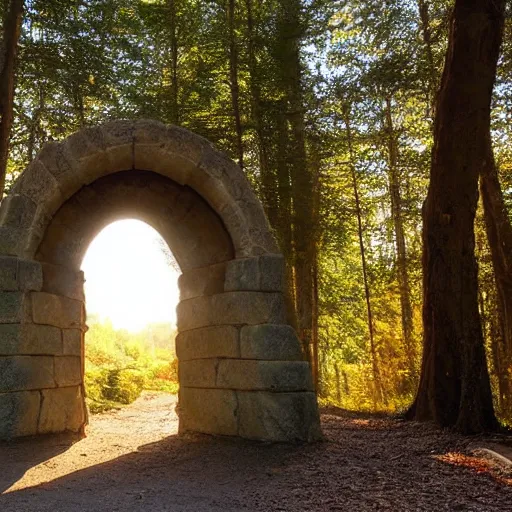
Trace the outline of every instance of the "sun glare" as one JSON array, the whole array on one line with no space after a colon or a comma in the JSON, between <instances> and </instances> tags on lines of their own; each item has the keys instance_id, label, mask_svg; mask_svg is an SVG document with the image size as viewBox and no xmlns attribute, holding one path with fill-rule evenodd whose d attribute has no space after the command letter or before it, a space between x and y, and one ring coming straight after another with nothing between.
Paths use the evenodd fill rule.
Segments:
<instances>
[{"instance_id":1,"label":"sun glare","mask_svg":"<svg viewBox=\"0 0 512 512\"><path fill-rule=\"evenodd\" d=\"M117 330L123 328L133 332L138 331L150 324L159 323L176 323L176 313L175 309L179 299L177 280L180 274L176 265L172 264L172 256L161 236L151 227L145 223L137 220L123 220L115 222L104 228L90 244L82 264L86 281L85 288L88 317L97 316L102 320L109 319Z\"/></svg>"}]
</instances>

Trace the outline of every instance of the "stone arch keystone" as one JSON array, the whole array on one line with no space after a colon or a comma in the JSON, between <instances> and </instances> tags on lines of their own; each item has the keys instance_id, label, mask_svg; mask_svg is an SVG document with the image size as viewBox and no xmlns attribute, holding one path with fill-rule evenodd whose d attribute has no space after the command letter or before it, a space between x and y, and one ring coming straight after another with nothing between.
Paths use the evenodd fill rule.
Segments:
<instances>
[{"instance_id":1,"label":"stone arch keystone","mask_svg":"<svg viewBox=\"0 0 512 512\"><path fill-rule=\"evenodd\" d=\"M310 441L320 438L317 404L308 364L302 360L300 345L286 315L284 260L277 247L261 205L241 169L206 140L181 128L145 120L137 121L117 121L82 130L59 143L48 143L20 176L8 196L0 203L0 439L84 429L87 419L84 397L83 365L85 318L84 276L79 268L87 248L100 229L121 218L138 218L153 226L164 237L181 267L177 346L180 387L180 432L192 431L270 441Z\"/></svg>"}]
</instances>

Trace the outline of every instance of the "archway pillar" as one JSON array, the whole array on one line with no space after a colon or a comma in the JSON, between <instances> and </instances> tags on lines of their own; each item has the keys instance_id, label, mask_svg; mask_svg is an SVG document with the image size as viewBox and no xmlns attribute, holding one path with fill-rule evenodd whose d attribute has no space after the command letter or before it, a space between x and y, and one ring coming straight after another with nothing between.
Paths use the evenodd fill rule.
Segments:
<instances>
[{"instance_id":1,"label":"archway pillar","mask_svg":"<svg viewBox=\"0 0 512 512\"><path fill-rule=\"evenodd\" d=\"M178 334L176 342L180 379L180 432L195 431L223 435L236 435L245 438L270 441L316 440L320 437L316 397L314 392L309 364L303 360L299 341L293 328L287 324L287 312L284 298L285 280L284 258L276 253L255 257L234 259L227 262L183 274L180 279L181 301L178 307Z\"/></svg>"},{"instance_id":2,"label":"archway pillar","mask_svg":"<svg viewBox=\"0 0 512 512\"><path fill-rule=\"evenodd\" d=\"M0 440L28 435L81 430L86 420L83 387L83 371L82 364L84 314L83 291L83 275L71 272L59 272L42 263L11 256L0 256Z\"/></svg>"}]
</instances>

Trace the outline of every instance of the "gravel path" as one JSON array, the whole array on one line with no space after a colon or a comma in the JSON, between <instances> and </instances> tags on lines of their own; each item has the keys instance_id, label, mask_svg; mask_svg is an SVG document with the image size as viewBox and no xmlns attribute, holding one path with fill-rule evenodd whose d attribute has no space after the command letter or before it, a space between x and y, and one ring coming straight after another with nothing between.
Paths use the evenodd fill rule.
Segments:
<instances>
[{"instance_id":1,"label":"gravel path","mask_svg":"<svg viewBox=\"0 0 512 512\"><path fill-rule=\"evenodd\" d=\"M177 418L174 412L175 397L163 394L147 393L126 409L92 417L87 438L74 443L72 438L51 437L0 445L0 512L159 511L327 511L331 510L358 511L380 510L395 511L512 511L512 474L471 452L475 446L496 446L495 439L465 438L437 430L430 426L326 410L322 417L326 442L300 446L262 444L203 436L177 437Z\"/></svg>"}]
</instances>

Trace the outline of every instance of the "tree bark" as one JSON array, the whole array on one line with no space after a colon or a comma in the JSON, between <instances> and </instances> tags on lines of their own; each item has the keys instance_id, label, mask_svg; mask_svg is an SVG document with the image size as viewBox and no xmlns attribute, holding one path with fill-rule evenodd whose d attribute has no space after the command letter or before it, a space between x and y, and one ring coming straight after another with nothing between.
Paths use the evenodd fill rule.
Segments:
<instances>
[{"instance_id":1,"label":"tree bark","mask_svg":"<svg viewBox=\"0 0 512 512\"><path fill-rule=\"evenodd\" d=\"M395 239L397 276L400 297L402 330L410 377L416 375L416 353L413 336L413 316L410 295L410 289L407 265L407 255L402 210L402 201L400 189L400 181L398 169L398 159L399 155L398 144L392 118L391 105L391 97L386 97L385 102L385 121L387 136L389 167L389 186L391 202L391 208Z\"/></svg>"},{"instance_id":2,"label":"tree bark","mask_svg":"<svg viewBox=\"0 0 512 512\"><path fill-rule=\"evenodd\" d=\"M464 433L473 433L496 429L498 425L494 412L478 305L478 290L474 227L478 196L478 178L488 158L488 139L490 127L490 106L503 30L505 0L456 0L451 21L449 43L438 99L434 129L434 144L428 193L423 212L423 299L424 349L419 389L410 413L416 420L434 420L439 426L452 427Z\"/></svg>"},{"instance_id":3,"label":"tree bark","mask_svg":"<svg viewBox=\"0 0 512 512\"><path fill-rule=\"evenodd\" d=\"M240 112L239 90L238 71L238 53L236 41L235 24L235 0L228 0L227 12L227 16L229 35L229 54L230 76L230 86L232 105L233 115L235 123L236 141L236 145L239 165L243 170L244 166L243 133Z\"/></svg>"},{"instance_id":4,"label":"tree bark","mask_svg":"<svg viewBox=\"0 0 512 512\"><path fill-rule=\"evenodd\" d=\"M4 12L2 40L0 58L0 200L2 199L5 187L10 138L13 119L15 84L15 79L17 64L17 56L18 42L20 37L24 3L23 0L12 0L9 2L5 2L6 8Z\"/></svg>"},{"instance_id":5,"label":"tree bark","mask_svg":"<svg viewBox=\"0 0 512 512\"><path fill-rule=\"evenodd\" d=\"M497 293L499 334L497 342L494 348L496 368L498 376L501 412L506 415L512 413L512 377L509 372L512 365L512 226L504 200L497 169L495 164L490 134L486 136L487 152L487 157L482 168L480 179L480 187L484 210L484 216L487 236L491 254Z\"/></svg>"}]
</instances>

